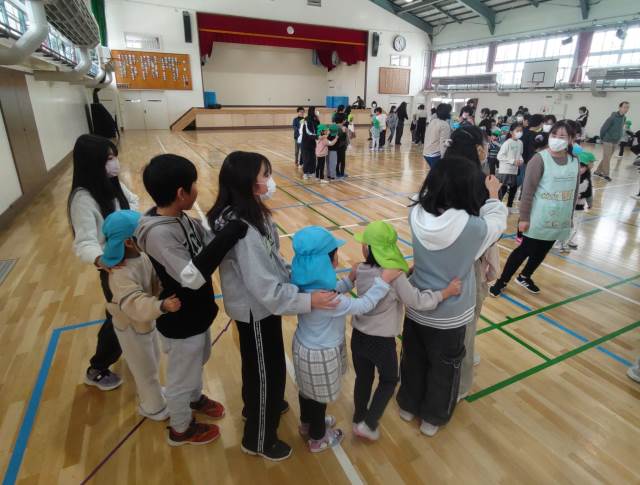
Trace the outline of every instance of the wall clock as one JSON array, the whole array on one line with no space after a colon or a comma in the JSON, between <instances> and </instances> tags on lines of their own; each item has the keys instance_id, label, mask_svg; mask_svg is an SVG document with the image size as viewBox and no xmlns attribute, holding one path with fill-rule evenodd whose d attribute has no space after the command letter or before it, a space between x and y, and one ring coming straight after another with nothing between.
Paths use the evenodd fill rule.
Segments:
<instances>
[{"instance_id":1,"label":"wall clock","mask_svg":"<svg viewBox=\"0 0 640 485\"><path fill-rule=\"evenodd\" d=\"M402 52L406 47L406 38L401 35L396 35L393 40L393 46L394 50L398 52Z\"/></svg>"}]
</instances>

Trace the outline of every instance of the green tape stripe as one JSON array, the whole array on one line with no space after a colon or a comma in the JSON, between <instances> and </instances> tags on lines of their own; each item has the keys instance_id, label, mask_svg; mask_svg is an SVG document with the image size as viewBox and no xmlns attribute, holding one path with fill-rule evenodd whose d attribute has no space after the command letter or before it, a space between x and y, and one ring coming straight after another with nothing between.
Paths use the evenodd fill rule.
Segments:
<instances>
[{"instance_id":1,"label":"green tape stripe","mask_svg":"<svg viewBox=\"0 0 640 485\"><path fill-rule=\"evenodd\" d=\"M299 198L285 189L280 190L295 200L299 202L305 207L311 210L316 213L330 222L335 226L340 226L340 224L336 221L319 211L313 207L308 203ZM346 228L342 229L351 235L355 233Z\"/></svg>"},{"instance_id":2,"label":"green tape stripe","mask_svg":"<svg viewBox=\"0 0 640 485\"><path fill-rule=\"evenodd\" d=\"M544 360L548 361L552 359L539 350L520 338L509 331L500 327L494 322L488 318L480 314L480 318L491 326L486 328L494 328L498 330L525 348ZM483 332L477 331L476 336Z\"/></svg>"},{"instance_id":3,"label":"green tape stripe","mask_svg":"<svg viewBox=\"0 0 640 485\"><path fill-rule=\"evenodd\" d=\"M510 324L553 309L558 307L587 297L603 291L602 289L597 288L546 306L523 314L515 317L511 317L499 323L495 324L498 328L500 328ZM608 289L628 283L640 277L640 273L635 275L604 286L604 288ZM493 327L486 327L477 331L477 334L482 334L490 331L494 329Z\"/></svg>"},{"instance_id":4,"label":"green tape stripe","mask_svg":"<svg viewBox=\"0 0 640 485\"><path fill-rule=\"evenodd\" d=\"M640 326L640 320L639 320L609 334L587 343L559 356L497 383L471 395L466 398L469 403L491 394L506 387L541 371L547 368L562 362L572 357L595 347L615 338Z\"/></svg>"}]
</instances>

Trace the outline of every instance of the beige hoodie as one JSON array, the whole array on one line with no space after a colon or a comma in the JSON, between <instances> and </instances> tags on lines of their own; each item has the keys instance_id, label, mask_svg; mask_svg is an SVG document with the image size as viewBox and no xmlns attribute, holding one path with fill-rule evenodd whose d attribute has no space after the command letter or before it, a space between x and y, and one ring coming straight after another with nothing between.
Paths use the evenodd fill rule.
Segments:
<instances>
[{"instance_id":1,"label":"beige hoodie","mask_svg":"<svg viewBox=\"0 0 640 485\"><path fill-rule=\"evenodd\" d=\"M161 285L151 262L146 254L141 253L139 257L125 259L122 267L114 268L109 275L109 286L113 295L110 303L107 303L107 310L112 314L114 326L120 330L124 330L131 325L137 333L148 333L155 328L155 320L163 314L161 307L162 301L158 297L162 290Z\"/></svg>"}]
</instances>

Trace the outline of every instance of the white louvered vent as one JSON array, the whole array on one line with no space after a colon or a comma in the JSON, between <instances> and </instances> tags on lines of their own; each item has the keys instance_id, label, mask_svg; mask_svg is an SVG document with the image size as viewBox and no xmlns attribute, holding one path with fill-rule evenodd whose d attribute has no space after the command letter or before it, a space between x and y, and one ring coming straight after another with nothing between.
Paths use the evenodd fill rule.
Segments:
<instances>
[{"instance_id":1,"label":"white louvered vent","mask_svg":"<svg viewBox=\"0 0 640 485\"><path fill-rule=\"evenodd\" d=\"M307 5L310 6L317 7L321 7L321 0L307 0Z\"/></svg>"}]
</instances>

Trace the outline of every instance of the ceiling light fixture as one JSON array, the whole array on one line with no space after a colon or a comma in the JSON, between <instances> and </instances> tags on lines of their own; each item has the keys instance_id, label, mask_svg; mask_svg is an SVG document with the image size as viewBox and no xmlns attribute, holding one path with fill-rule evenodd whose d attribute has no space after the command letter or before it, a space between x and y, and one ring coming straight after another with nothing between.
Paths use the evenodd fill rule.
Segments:
<instances>
[{"instance_id":1,"label":"ceiling light fixture","mask_svg":"<svg viewBox=\"0 0 640 485\"><path fill-rule=\"evenodd\" d=\"M563 45L567 45L573 42L573 36L569 36L561 41L562 46Z\"/></svg>"}]
</instances>

